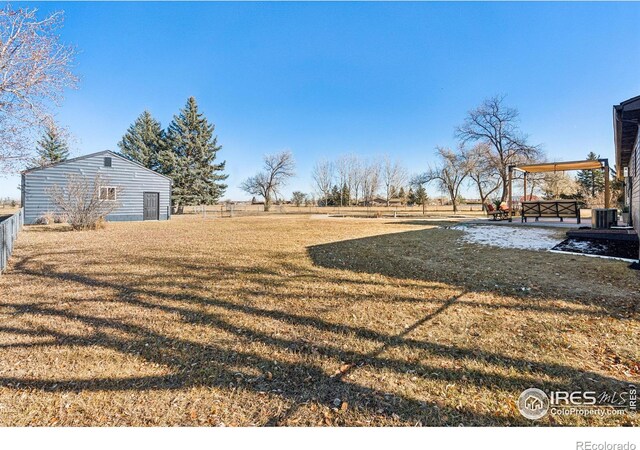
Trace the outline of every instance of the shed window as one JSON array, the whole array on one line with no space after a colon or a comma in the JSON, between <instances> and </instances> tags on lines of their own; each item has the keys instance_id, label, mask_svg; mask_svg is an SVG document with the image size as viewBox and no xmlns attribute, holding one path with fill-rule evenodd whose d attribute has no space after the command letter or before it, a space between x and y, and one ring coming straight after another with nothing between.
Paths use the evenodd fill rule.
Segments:
<instances>
[{"instance_id":1,"label":"shed window","mask_svg":"<svg viewBox=\"0 0 640 450\"><path fill-rule=\"evenodd\" d=\"M104 157L104 167L112 167L112 158L110 157Z\"/></svg>"},{"instance_id":2,"label":"shed window","mask_svg":"<svg viewBox=\"0 0 640 450\"><path fill-rule=\"evenodd\" d=\"M100 200L113 201L117 200L116 199L116 189L115 187L103 186L105 187L100 187Z\"/></svg>"}]
</instances>

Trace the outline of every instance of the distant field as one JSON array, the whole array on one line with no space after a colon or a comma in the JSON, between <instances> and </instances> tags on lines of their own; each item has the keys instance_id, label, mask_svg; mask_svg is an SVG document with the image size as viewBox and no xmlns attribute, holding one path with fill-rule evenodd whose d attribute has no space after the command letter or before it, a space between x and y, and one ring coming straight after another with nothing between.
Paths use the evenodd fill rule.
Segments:
<instances>
[{"instance_id":1,"label":"distant field","mask_svg":"<svg viewBox=\"0 0 640 450\"><path fill-rule=\"evenodd\" d=\"M13 207L7 206L5 207L0 207L0 221L4 220L19 211L20 207Z\"/></svg>"},{"instance_id":2,"label":"distant field","mask_svg":"<svg viewBox=\"0 0 640 450\"><path fill-rule=\"evenodd\" d=\"M312 216L283 215L218 219L184 216L165 222L113 223L97 232L70 232L62 226L30 226L21 234L8 270L0 279L0 425L462 425L533 425L518 413L515 402L524 388L620 390L628 381L640 382L640 308L640 276L621 262L522 250L504 250L461 242L461 231L445 228L453 222L380 219L337 219ZM636 417L546 417L537 423L568 425L637 425Z\"/></svg>"},{"instance_id":3,"label":"distant field","mask_svg":"<svg viewBox=\"0 0 640 450\"><path fill-rule=\"evenodd\" d=\"M202 211L204 206L186 207L184 213L189 214L206 215L226 217L233 215L237 216L287 214L320 214L387 217L394 216L423 216L423 210L421 206L397 206L343 207L296 206L292 205L272 205L271 210L265 214L263 205L242 205L208 205ZM451 206L428 205L424 211L424 215L449 215L454 212ZM460 205L458 213L468 215L484 215L481 205Z\"/></svg>"}]
</instances>

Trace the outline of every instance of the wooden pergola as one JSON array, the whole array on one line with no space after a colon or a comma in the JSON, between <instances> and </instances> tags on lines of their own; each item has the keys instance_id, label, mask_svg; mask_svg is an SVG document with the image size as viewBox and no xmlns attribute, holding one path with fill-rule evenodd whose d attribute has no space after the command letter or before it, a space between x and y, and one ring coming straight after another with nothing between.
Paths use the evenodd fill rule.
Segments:
<instances>
[{"instance_id":1,"label":"wooden pergola","mask_svg":"<svg viewBox=\"0 0 640 450\"><path fill-rule=\"evenodd\" d=\"M572 161L567 162L545 163L541 163L521 165L513 165L509 166L508 175L509 188L508 203L509 210L512 210L513 197L512 193L513 171L518 171L523 173L524 189L524 197L526 200L527 190L527 174L531 173L550 172L560 172L576 170L603 170L605 181L605 208L609 208L610 198L610 173L608 159L600 159L596 160Z\"/></svg>"}]
</instances>

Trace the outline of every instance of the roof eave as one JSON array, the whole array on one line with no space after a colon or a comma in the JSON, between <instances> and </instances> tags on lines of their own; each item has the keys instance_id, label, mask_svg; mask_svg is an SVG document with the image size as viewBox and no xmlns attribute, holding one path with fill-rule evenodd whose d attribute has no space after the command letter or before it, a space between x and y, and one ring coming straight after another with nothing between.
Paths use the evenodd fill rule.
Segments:
<instances>
[{"instance_id":1,"label":"roof eave","mask_svg":"<svg viewBox=\"0 0 640 450\"><path fill-rule=\"evenodd\" d=\"M24 174L49 168L57 166L63 164L80 160L98 155L104 153L116 154L109 150L103 150L96 152L79 156L74 158L68 159L44 166L40 166L26 169L19 173Z\"/></svg>"},{"instance_id":2,"label":"roof eave","mask_svg":"<svg viewBox=\"0 0 640 450\"><path fill-rule=\"evenodd\" d=\"M615 157L618 179L622 179L623 175L622 167L628 165L628 161L623 161L623 133L623 124L624 118L623 116L625 112L636 111L640 110L640 95L621 102L619 105L613 105L613 116ZM638 128L636 128L636 133L638 133Z\"/></svg>"},{"instance_id":3,"label":"roof eave","mask_svg":"<svg viewBox=\"0 0 640 450\"><path fill-rule=\"evenodd\" d=\"M615 159L617 171L617 175L618 179L621 179L623 170L621 170L622 164L622 152L621 121L619 115L623 105L613 105L613 119L614 137Z\"/></svg>"},{"instance_id":4,"label":"roof eave","mask_svg":"<svg viewBox=\"0 0 640 450\"><path fill-rule=\"evenodd\" d=\"M138 166L143 169L153 173L169 180L172 185L173 183L172 178L148 168L138 162L124 157L110 150L104 150L80 156L75 158L69 159L45 166L36 167L24 170L20 172L22 175L33 172L57 166L63 164L76 161L106 153L112 156L123 160L127 162Z\"/></svg>"}]
</instances>

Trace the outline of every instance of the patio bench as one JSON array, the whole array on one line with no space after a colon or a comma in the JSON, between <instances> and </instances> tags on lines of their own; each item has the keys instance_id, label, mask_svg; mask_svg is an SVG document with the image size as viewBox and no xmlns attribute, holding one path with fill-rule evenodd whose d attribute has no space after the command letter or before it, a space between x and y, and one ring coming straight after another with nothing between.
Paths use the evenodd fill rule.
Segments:
<instances>
[{"instance_id":1,"label":"patio bench","mask_svg":"<svg viewBox=\"0 0 640 450\"><path fill-rule=\"evenodd\" d=\"M559 218L562 223L564 218L576 218L579 225L580 223L580 210L577 201L569 200L552 200L550 201L523 201L521 205L521 222L527 222L527 218L534 217L536 222L540 217L548 217Z\"/></svg>"}]
</instances>

